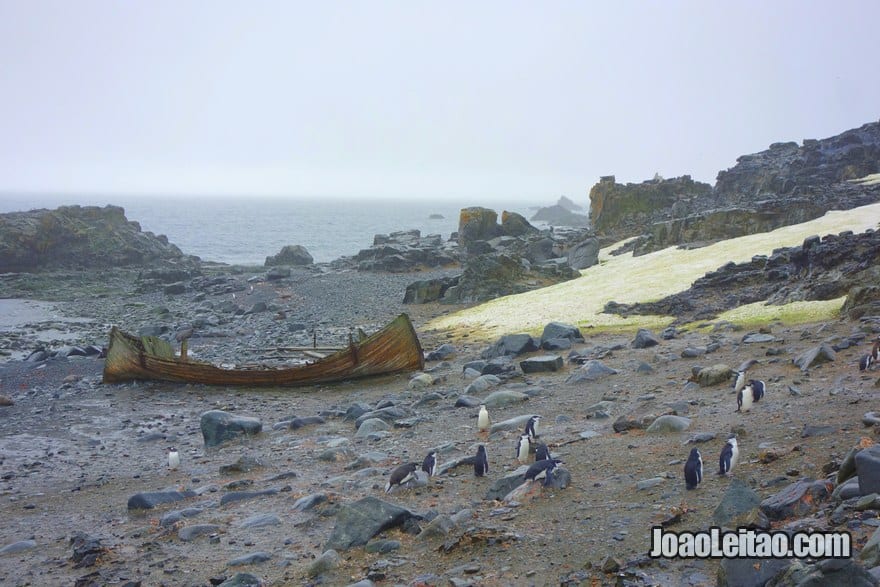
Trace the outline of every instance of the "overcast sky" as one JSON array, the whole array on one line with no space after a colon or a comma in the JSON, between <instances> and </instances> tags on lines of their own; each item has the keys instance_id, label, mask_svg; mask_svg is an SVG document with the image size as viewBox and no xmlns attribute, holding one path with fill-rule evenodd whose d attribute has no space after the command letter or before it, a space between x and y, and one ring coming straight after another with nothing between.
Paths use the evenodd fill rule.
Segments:
<instances>
[{"instance_id":1,"label":"overcast sky","mask_svg":"<svg viewBox=\"0 0 880 587\"><path fill-rule=\"evenodd\" d=\"M688 174L710 183L740 155L759 151L776 141L823 138L880 118L880 1L823 1L463 2L345 2L0 0L0 191L134 193L555 198L562 194L582 200L600 175L615 174L620 182Z\"/></svg>"}]
</instances>

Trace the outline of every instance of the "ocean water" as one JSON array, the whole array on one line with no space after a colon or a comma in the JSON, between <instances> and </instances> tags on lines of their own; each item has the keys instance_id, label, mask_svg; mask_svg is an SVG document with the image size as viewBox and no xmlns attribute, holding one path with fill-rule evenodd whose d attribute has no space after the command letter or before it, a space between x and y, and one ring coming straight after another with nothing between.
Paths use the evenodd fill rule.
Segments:
<instances>
[{"instance_id":1,"label":"ocean water","mask_svg":"<svg viewBox=\"0 0 880 587\"><path fill-rule=\"evenodd\" d=\"M138 222L143 230L165 235L186 254L197 255L204 260L235 264L262 265L266 257L277 254L283 246L300 244L305 247L317 262L328 262L343 256L348 256L372 245L374 235L419 228L422 235L441 234L445 240L457 229L460 209L471 206L482 206L496 210L500 218L502 210L516 211L529 219L536 206L553 204L552 199L542 203L516 202L503 204L497 201L396 200L340 198L317 199L172 197L151 198L127 196L16 196L0 196L0 213L43 208L55 208L61 205L116 205L124 207L127 219ZM443 219L431 219L432 214L442 215Z\"/></svg>"}]
</instances>

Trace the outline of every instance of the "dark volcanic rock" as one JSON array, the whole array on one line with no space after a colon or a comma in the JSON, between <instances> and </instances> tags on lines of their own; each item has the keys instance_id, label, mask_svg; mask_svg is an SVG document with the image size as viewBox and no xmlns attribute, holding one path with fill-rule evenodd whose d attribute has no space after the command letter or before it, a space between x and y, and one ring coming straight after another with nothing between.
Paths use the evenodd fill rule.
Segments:
<instances>
[{"instance_id":1,"label":"dark volcanic rock","mask_svg":"<svg viewBox=\"0 0 880 587\"><path fill-rule=\"evenodd\" d=\"M561 356L555 355L542 355L524 360L520 362L520 369L526 374L530 373L550 371L550 372L562 369L564 362Z\"/></svg>"},{"instance_id":2,"label":"dark volcanic rock","mask_svg":"<svg viewBox=\"0 0 880 587\"><path fill-rule=\"evenodd\" d=\"M63 206L53 210L38 210L0 214L0 273L13 272L30 272L43 269L86 269L158 264L174 264L182 268L194 268L198 266L198 258L186 256L163 235L157 236L150 232L142 232L139 223L127 220L123 207L109 206L102 207L88 206Z\"/></svg>"},{"instance_id":3,"label":"dark volcanic rock","mask_svg":"<svg viewBox=\"0 0 880 587\"><path fill-rule=\"evenodd\" d=\"M481 353L481 359L491 359L503 356L517 356L521 354L538 350L539 345L531 335L523 333L521 334L512 334L503 336L490 347Z\"/></svg>"},{"instance_id":4,"label":"dark volcanic rock","mask_svg":"<svg viewBox=\"0 0 880 587\"><path fill-rule=\"evenodd\" d=\"M151 509L163 504L179 501L197 495L191 491L164 491L162 492L150 492L138 493L130 497L127 504L128 509Z\"/></svg>"},{"instance_id":5,"label":"dark volcanic rock","mask_svg":"<svg viewBox=\"0 0 880 587\"><path fill-rule=\"evenodd\" d=\"M589 218L585 215L574 212L562 205L558 204L547 207L544 207L538 210L531 218L532 221L543 222L549 225L554 226L585 227L589 225Z\"/></svg>"},{"instance_id":6,"label":"dark volcanic rock","mask_svg":"<svg viewBox=\"0 0 880 587\"><path fill-rule=\"evenodd\" d=\"M508 236L521 236L532 233L537 233L538 229L533 226L521 215L514 212L502 211L501 227L502 233Z\"/></svg>"},{"instance_id":7,"label":"dark volcanic rock","mask_svg":"<svg viewBox=\"0 0 880 587\"><path fill-rule=\"evenodd\" d=\"M761 502L760 496L741 480L734 478L730 482L722 500L716 508L713 514L713 521L715 525L720 526L728 525L730 521L758 507Z\"/></svg>"},{"instance_id":8,"label":"dark volcanic rock","mask_svg":"<svg viewBox=\"0 0 880 587\"><path fill-rule=\"evenodd\" d=\"M407 285L403 301L404 304L421 304L433 302L442 299L450 287L457 286L460 278L458 275L453 277L446 277L427 280L420 280Z\"/></svg>"},{"instance_id":9,"label":"dark volcanic rock","mask_svg":"<svg viewBox=\"0 0 880 587\"><path fill-rule=\"evenodd\" d=\"M589 238L576 244L569 249L568 254L568 262L569 266L576 270L582 270L593 266L598 263L598 256L600 248L600 244L598 238Z\"/></svg>"},{"instance_id":10,"label":"dark volcanic rock","mask_svg":"<svg viewBox=\"0 0 880 587\"><path fill-rule=\"evenodd\" d=\"M859 488L861 495L868 495L872 493L880 493L880 446L875 445L857 452L854 456L855 472L858 477ZM844 470L843 465L840 470Z\"/></svg>"}]
</instances>

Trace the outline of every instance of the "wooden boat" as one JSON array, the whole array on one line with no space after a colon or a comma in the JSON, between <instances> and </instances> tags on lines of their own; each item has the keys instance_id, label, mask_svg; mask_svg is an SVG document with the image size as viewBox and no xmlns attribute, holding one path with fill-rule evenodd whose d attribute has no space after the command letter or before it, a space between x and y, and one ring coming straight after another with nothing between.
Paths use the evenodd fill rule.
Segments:
<instances>
[{"instance_id":1,"label":"wooden boat","mask_svg":"<svg viewBox=\"0 0 880 587\"><path fill-rule=\"evenodd\" d=\"M420 370L424 367L423 351L409 317L404 313L383 328L370 336L356 341L351 339L347 347L312 363L286 368L224 368L208 363L190 360L176 356L171 343L156 337L135 337L113 326L103 373L103 383L115 383L133 380L153 380L214 385L275 386L294 386L334 382L378 375Z\"/></svg>"}]
</instances>

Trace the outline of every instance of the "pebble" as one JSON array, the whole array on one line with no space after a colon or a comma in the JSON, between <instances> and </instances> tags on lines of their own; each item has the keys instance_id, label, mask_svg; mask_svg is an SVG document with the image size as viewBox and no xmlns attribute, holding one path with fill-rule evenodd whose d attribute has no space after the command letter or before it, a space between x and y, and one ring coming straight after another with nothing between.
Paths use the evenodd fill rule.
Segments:
<instances>
[{"instance_id":1,"label":"pebble","mask_svg":"<svg viewBox=\"0 0 880 587\"><path fill-rule=\"evenodd\" d=\"M261 551L237 557L227 562L227 566L233 567L234 566L239 566L256 564L270 560L273 556L266 552Z\"/></svg>"}]
</instances>

